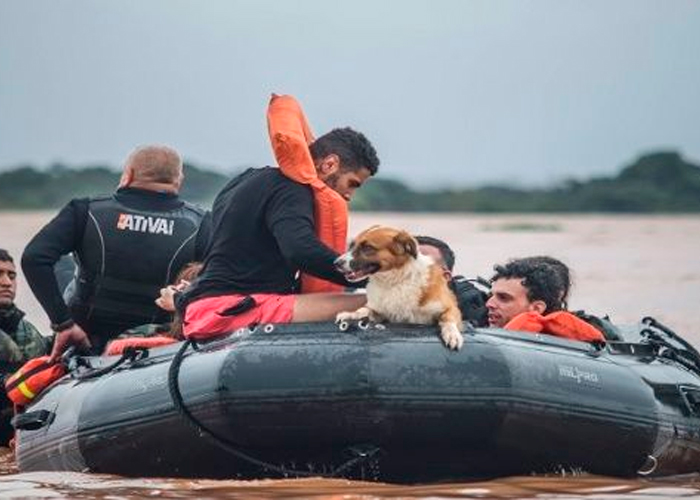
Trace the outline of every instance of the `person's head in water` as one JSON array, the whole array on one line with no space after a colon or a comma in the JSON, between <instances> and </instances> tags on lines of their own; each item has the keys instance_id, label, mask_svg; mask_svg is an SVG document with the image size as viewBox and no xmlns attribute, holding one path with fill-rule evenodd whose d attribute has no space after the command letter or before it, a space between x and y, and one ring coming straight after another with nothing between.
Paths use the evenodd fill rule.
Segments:
<instances>
[{"instance_id":1,"label":"person's head in water","mask_svg":"<svg viewBox=\"0 0 700 500\"><path fill-rule=\"evenodd\" d=\"M13 305L16 294L17 278L17 274L13 259L7 251L3 249L0 249L0 308L6 308Z\"/></svg>"},{"instance_id":2,"label":"person's head in water","mask_svg":"<svg viewBox=\"0 0 700 500\"><path fill-rule=\"evenodd\" d=\"M559 260L549 257L536 257L510 260L507 264L494 266L495 273L491 279L491 295L486 304L488 311L488 318L489 326L496 327L503 327L512 319L519 314L532 311L542 314L546 314L563 309L563 299L568 296L570 281L568 267Z\"/></svg>"},{"instance_id":3,"label":"person's head in water","mask_svg":"<svg viewBox=\"0 0 700 500\"><path fill-rule=\"evenodd\" d=\"M162 145L146 145L135 148L128 156L125 161L119 187L130 187L158 191L178 193L184 179L182 158L176 150L168 146Z\"/></svg>"},{"instance_id":4,"label":"person's head in water","mask_svg":"<svg viewBox=\"0 0 700 500\"><path fill-rule=\"evenodd\" d=\"M453 251L446 242L437 238L426 236L415 236L419 246L420 253L431 257L444 271L447 278L451 278L455 262L455 256Z\"/></svg>"},{"instance_id":5,"label":"person's head in water","mask_svg":"<svg viewBox=\"0 0 700 500\"><path fill-rule=\"evenodd\" d=\"M568 298L573 282L573 281L569 267L561 261L550 256L532 256L519 259L522 262L530 263L536 266L542 264L549 265L558 273L563 285L561 299L561 308L565 310L568 306Z\"/></svg>"},{"instance_id":6,"label":"person's head in water","mask_svg":"<svg viewBox=\"0 0 700 500\"><path fill-rule=\"evenodd\" d=\"M370 177L376 174L380 163L375 149L371 143L363 134L348 127L335 129L316 139L309 147L319 178L349 202L356 190Z\"/></svg>"}]
</instances>

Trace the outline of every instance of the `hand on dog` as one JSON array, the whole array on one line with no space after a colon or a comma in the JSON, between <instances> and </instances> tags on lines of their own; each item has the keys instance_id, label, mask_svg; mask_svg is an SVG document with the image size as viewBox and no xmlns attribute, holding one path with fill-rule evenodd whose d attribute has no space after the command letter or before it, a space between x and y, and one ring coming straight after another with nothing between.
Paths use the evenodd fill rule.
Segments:
<instances>
[{"instance_id":1,"label":"hand on dog","mask_svg":"<svg viewBox=\"0 0 700 500\"><path fill-rule=\"evenodd\" d=\"M459 330L456 324L452 323L444 323L440 325L441 331L441 338L445 345L447 347L453 350L458 350L462 347L464 340L462 333Z\"/></svg>"}]
</instances>

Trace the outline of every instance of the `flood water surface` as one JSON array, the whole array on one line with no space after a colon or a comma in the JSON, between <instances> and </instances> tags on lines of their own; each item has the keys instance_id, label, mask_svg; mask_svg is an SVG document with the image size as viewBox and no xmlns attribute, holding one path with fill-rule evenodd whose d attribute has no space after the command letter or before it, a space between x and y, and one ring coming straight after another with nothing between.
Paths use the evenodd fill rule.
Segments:
<instances>
[{"instance_id":1,"label":"flood water surface","mask_svg":"<svg viewBox=\"0 0 700 500\"><path fill-rule=\"evenodd\" d=\"M396 485L380 483L316 478L250 481L162 478L123 478L111 475L51 472L17 473L7 449L0 449L0 472L8 475L0 476L0 498L61 498L119 500L150 498L179 499L265 499L269 498L290 499L325 499L329 500L398 498L415 499L483 499L487 498L502 499L621 500L700 499L700 479L691 476L650 481L646 480L626 480L588 475L513 477L478 482L420 485Z\"/></svg>"},{"instance_id":2,"label":"flood water surface","mask_svg":"<svg viewBox=\"0 0 700 500\"><path fill-rule=\"evenodd\" d=\"M624 323L635 322L650 314L677 331L697 347L700 343L700 216L680 216L478 215L366 214L352 214L350 232L354 234L373 224L391 224L413 232L442 238L451 244L457 256L456 271L467 276L489 276L493 265L512 257L547 254L561 259L573 269L575 282L569 306L598 314L609 314L613 320ZM126 478L104 475L56 472L19 473L8 449L0 449L0 498L71 498L104 499L159 498L364 498L518 498L627 500L669 498L700 499L700 475L649 480L608 478L564 472L560 475L516 477L456 484L400 485L324 479L240 481ZM54 214L45 212L29 213L0 213L0 248L7 248L18 262L22 250L30 238ZM40 329L47 327L48 321L21 277L17 303Z\"/></svg>"}]
</instances>

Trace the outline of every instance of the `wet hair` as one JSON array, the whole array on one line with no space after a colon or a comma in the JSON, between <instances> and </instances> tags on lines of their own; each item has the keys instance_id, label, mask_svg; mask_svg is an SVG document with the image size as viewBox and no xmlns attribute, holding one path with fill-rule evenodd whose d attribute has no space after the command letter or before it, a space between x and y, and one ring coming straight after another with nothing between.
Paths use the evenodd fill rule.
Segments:
<instances>
[{"instance_id":1,"label":"wet hair","mask_svg":"<svg viewBox=\"0 0 700 500\"><path fill-rule=\"evenodd\" d=\"M500 279L521 279L521 284L525 287L529 301L542 300L546 306L545 314L564 309L564 300L569 294L570 274L567 266L560 261L551 257L538 256L511 260L504 265L494 265L495 274L491 278L492 283Z\"/></svg>"},{"instance_id":2,"label":"wet hair","mask_svg":"<svg viewBox=\"0 0 700 500\"><path fill-rule=\"evenodd\" d=\"M573 282L569 267L561 261L551 256L534 256L518 259L525 262L530 262L536 265L544 264L550 266L559 274L564 286L561 297L562 307L565 310L568 306L568 298Z\"/></svg>"},{"instance_id":3,"label":"wet hair","mask_svg":"<svg viewBox=\"0 0 700 500\"><path fill-rule=\"evenodd\" d=\"M0 261L14 263L13 259L7 250L3 249L0 249Z\"/></svg>"},{"instance_id":4,"label":"wet hair","mask_svg":"<svg viewBox=\"0 0 700 500\"><path fill-rule=\"evenodd\" d=\"M349 127L337 128L316 139L309 147L314 163L332 154L336 154L339 158L342 169L356 171L366 167L373 176L377 173L380 162L375 149L371 142L361 133Z\"/></svg>"},{"instance_id":5,"label":"wet hair","mask_svg":"<svg viewBox=\"0 0 700 500\"><path fill-rule=\"evenodd\" d=\"M176 285L182 280L191 282L198 277L203 267L203 262L192 261L184 265L178 273L172 285Z\"/></svg>"},{"instance_id":6,"label":"wet hair","mask_svg":"<svg viewBox=\"0 0 700 500\"><path fill-rule=\"evenodd\" d=\"M183 165L182 159L177 151L169 146L161 145L144 145L136 148L130 153L125 162L125 167L130 166L133 168L134 178L143 181L162 183L168 184L175 183L180 177L182 173Z\"/></svg>"},{"instance_id":7,"label":"wet hair","mask_svg":"<svg viewBox=\"0 0 700 500\"><path fill-rule=\"evenodd\" d=\"M426 236L417 236L415 237L419 245L425 245L435 247L440 253L445 266L451 272L453 271L455 260L455 256L453 251L446 242L437 238Z\"/></svg>"}]
</instances>

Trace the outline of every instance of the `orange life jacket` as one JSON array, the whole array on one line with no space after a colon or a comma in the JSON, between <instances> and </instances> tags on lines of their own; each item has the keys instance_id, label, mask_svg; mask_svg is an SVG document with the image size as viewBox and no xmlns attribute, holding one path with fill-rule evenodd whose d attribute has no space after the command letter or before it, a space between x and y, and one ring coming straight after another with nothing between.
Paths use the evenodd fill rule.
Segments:
<instances>
[{"instance_id":1,"label":"orange life jacket","mask_svg":"<svg viewBox=\"0 0 700 500\"><path fill-rule=\"evenodd\" d=\"M509 321L504 327L505 329L535 332L542 332L570 339L589 342L598 341L604 342L605 338L600 331L588 323L567 311L557 311L544 316L536 312L532 311L519 314Z\"/></svg>"},{"instance_id":2,"label":"orange life jacket","mask_svg":"<svg viewBox=\"0 0 700 500\"><path fill-rule=\"evenodd\" d=\"M178 342L177 340L171 337L165 336L153 336L149 337L137 337L118 339L111 341L107 346L103 354L106 355L118 355L123 354L124 350L129 347L136 347L149 348L167 345Z\"/></svg>"},{"instance_id":3,"label":"orange life jacket","mask_svg":"<svg viewBox=\"0 0 700 500\"><path fill-rule=\"evenodd\" d=\"M269 136L276 160L283 174L298 183L310 185L314 194L315 227L317 236L327 246L340 254L344 252L347 243L348 210L346 200L339 194L319 179L308 145L313 142L314 138L307 120L298 102L293 96L272 94L267 115ZM301 293L338 292L343 290L342 286L302 273Z\"/></svg>"},{"instance_id":4,"label":"orange life jacket","mask_svg":"<svg viewBox=\"0 0 700 500\"><path fill-rule=\"evenodd\" d=\"M28 361L18 370L5 380L5 388L9 399L16 405L25 406L32 402L37 395L52 383L62 377L65 373L65 367L61 364L49 364L50 356L41 356Z\"/></svg>"}]
</instances>

